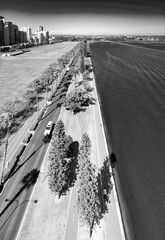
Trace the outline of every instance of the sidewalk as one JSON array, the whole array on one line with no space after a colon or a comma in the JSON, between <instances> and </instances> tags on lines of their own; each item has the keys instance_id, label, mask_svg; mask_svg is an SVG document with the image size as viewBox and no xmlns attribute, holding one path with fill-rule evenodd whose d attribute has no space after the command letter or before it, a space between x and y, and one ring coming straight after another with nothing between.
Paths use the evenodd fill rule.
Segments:
<instances>
[{"instance_id":1,"label":"sidewalk","mask_svg":"<svg viewBox=\"0 0 165 240\"><path fill-rule=\"evenodd\" d=\"M87 132L91 140L92 144L92 152L91 156L92 162L96 165L98 169L103 165L103 162L107 156L109 156L107 145L104 132L104 128L102 120L97 92L93 73L91 71L90 76L94 81L90 81L90 85L95 89L92 93L93 97L97 100L95 105L91 105L87 108L85 112L80 112L74 116L64 110L62 115L62 119L65 125L67 134L70 134L75 140L75 131L72 129L78 129L81 134L77 139L81 143L81 138L83 133ZM100 225L98 226L96 231L94 231L91 240L125 240L125 238L119 209L113 177L112 175L111 180L113 184L113 188L110 195L110 202L108 206L108 212L101 221ZM79 222L79 226L77 240L89 240L89 230ZM74 89L74 81L70 86L68 92ZM74 127L70 124L74 122ZM76 81L78 82L78 78Z\"/></svg>"}]
</instances>

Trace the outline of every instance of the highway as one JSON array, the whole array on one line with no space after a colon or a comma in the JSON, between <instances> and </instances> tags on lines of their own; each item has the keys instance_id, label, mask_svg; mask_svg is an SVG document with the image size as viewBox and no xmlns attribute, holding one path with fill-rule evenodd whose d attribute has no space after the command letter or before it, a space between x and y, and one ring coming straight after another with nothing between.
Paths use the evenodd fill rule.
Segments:
<instances>
[{"instance_id":1,"label":"highway","mask_svg":"<svg viewBox=\"0 0 165 240\"><path fill-rule=\"evenodd\" d=\"M62 84L58 89L53 99L51 105L47 109L43 118L39 124L33 136L25 150L21 158L16 171L10 179L7 184L0 197L0 240L12 240L16 239L17 234L19 230L21 223L29 201L34 185L40 172L40 168L42 164L48 145L48 143L43 143L43 133L47 124L51 120L55 124L57 120L60 113L60 107L57 107L57 104L63 102L63 93L61 90L63 89ZM37 204L37 202L33 204Z\"/></svg>"}]
</instances>

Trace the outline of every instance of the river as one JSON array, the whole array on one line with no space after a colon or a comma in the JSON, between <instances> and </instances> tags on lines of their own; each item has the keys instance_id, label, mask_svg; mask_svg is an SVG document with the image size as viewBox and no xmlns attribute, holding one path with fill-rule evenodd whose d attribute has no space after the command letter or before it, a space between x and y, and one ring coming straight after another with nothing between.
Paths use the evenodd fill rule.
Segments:
<instances>
[{"instance_id":1,"label":"river","mask_svg":"<svg viewBox=\"0 0 165 240\"><path fill-rule=\"evenodd\" d=\"M108 136L108 142L117 158L117 162L115 170L115 178L119 195L127 240L165 240L165 51L161 50L149 49L141 47L109 42L96 42L90 44L92 60L97 87L101 103L102 112Z\"/></svg>"}]
</instances>

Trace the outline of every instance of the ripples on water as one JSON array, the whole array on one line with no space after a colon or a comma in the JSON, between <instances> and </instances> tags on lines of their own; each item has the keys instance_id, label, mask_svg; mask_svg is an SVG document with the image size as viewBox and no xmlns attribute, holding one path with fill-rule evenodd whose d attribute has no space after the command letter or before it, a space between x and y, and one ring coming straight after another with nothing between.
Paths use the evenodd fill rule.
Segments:
<instances>
[{"instance_id":1,"label":"ripples on water","mask_svg":"<svg viewBox=\"0 0 165 240\"><path fill-rule=\"evenodd\" d=\"M133 46L128 46L116 43L91 43L92 62L102 106L102 111L112 149L117 157L117 165L115 175L120 196L127 236L128 240L165 240L165 52L151 49L146 49Z\"/></svg>"}]
</instances>

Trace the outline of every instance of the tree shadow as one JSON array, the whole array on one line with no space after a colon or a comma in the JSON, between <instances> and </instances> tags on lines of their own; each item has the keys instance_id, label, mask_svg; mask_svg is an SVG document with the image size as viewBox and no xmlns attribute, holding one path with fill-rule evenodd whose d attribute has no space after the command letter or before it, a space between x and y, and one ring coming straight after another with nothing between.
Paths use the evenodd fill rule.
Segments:
<instances>
[{"instance_id":1,"label":"tree shadow","mask_svg":"<svg viewBox=\"0 0 165 240\"><path fill-rule=\"evenodd\" d=\"M96 99L92 97L89 97L85 99L86 100L82 102L81 105L83 107L87 107L91 105L95 105L96 103Z\"/></svg>"},{"instance_id":2,"label":"tree shadow","mask_svg":"<svg viewBox=\"0 0 165 240\"><path fill-rule=\"evenodd\" d=\"M106 157L103 163L103 165L99 171L97 178L98 186L98 193L100 201L100 218L102 218L107 211L108 213L108 206L107 206L110 201L109 199L111 191L113 186L111 180L111 175L109 167L109 159L110 158Z\"/></svg>"},{"instance_id":3,"label":"tree shadow","mask_svg":"<svg viewBox=\"0 0 165 240\"><path fill-rule=\"evenodd\" d=\"M66 93L67 89L68 88L65 88L61 90L61 93Z\"/></svg>"},{"instance_id":4,"label":"tree shadow","mask_svg":"<svg viewBox=\"0 0 165 240\"><path fill-rule=\"evenodd\" d=\"M69 191L70 188L73 187L77 178L77 175L78 159L77 159L79 151L79 142L77 141L73 141L68 147L67 153L67 157L69 160L66 164L66 184L63 188L59 195L59 198L61 195L65 195L67 191Z\"/></svg>"},{"instance_id":5,"label":"tree shadow","mask_svg":"<svg viewBox=\"0 0 165 240\"><path fill-rule=\"evenodd\" d=\"M0 217L4 214L7 209L11 206L14 201L18 201L17 199L24 190L27 190L36 183L38 176L40 171L36 168L32 170L24 176L20 182L22 185L22 186L12 199L8 199L9 202L8 203L5 207L0 213ZM5 221L5 223L0 227L2 228L3 226L7 221L13 213L15 210L15 208L11 214L10 212L10 214Z\"/></svg>"},{"instance_id":6,"label":"tree shadow","mask_svg":"<svg viewBox=\"0 0 165 240\"><path fill-rule=\"evenodd\" d=\"M68 88L71 83L72 82L68 81L63 84L65 88L65 89L69 89Z\"/></svg>"},{"instance_id":7,"label":"tree shadow","mask_svg":"<svg viewBox=\"0 0 165 240\"><path fill-rule=\"evenodd\" d=\"M93 223L93 224L90 229L90 236L92 236L93 229L95 225L99 223L100 221L108 211L108 203L110 203L110 194L113 187L111 180L111 175L109 167L109 159L110 158L106 157L103 163L103 165L99 170L98 174L97 175L97 185L98 191L96 196L98 200L98 210L99 208L98 214L94 216Z\"/></svg>"},{"instance_id":8,"label":"tree shadow","mask_svg":"<svg viewBox=\"0 0 165 240\"><path fill-rule=\"evenodd\" d=\"M115 154L113 153L111 153L110 156L110 162L112 169L114 169L117 163L117 159Z\"/></svg>"},{"instance_id":9,"label":"tree shadow","mask_svg":"<svg viewBox=\"0 0 165 240\"><path fill-rule=\"evenodd\" d=\"M58 108L62 107L63 103L64 102L61 102L57 104L57 108Z\"/></svg>"},{"instance_id":10,"label":"tree shadow","mask_svg":"<svg viewBox=\"0 0 165 240\"><path fill-rule=\"evenodd\" d=\"M37 108L33 106L33 107L29 105L29 107L27 107L24 109L23 109L17 113L17 114L13 116L12 120L10 122L9 132L10 134L11 135L17 132L23 125L26 120L33 115L34 112L36 112ZM4 139L6 135L7 131L2 127L0 127L0 139Z\"/></svg>"},{"instance_id":11,"label":"tree shadow","mask_svg":"<svg viewBox=\"0 0 165 240\"><path fill-rule=\"evenodd\" d=\"M19 171L19 170L32 156L41 148L44 143L42 143L36 150L32 152L28 158L22 163L19 165L20 157L16 159L16 161L13 167L10 171L5 177L4 181L1 183L0 188L1 189L3 189L3 187L7 180L10 178Z\"/></svg>"},{"instance_id":12,"label":"tree shadow","mask_svg":"<svg viewBox=\"0 0 165 240\"><path fill-rule=\"evenodd\" d=\"M78 113L87 111L86 110L86 108L84 107L78 107L78 106L73 109L73 114L76 115Z\"/></svg>"}]
</instances>

